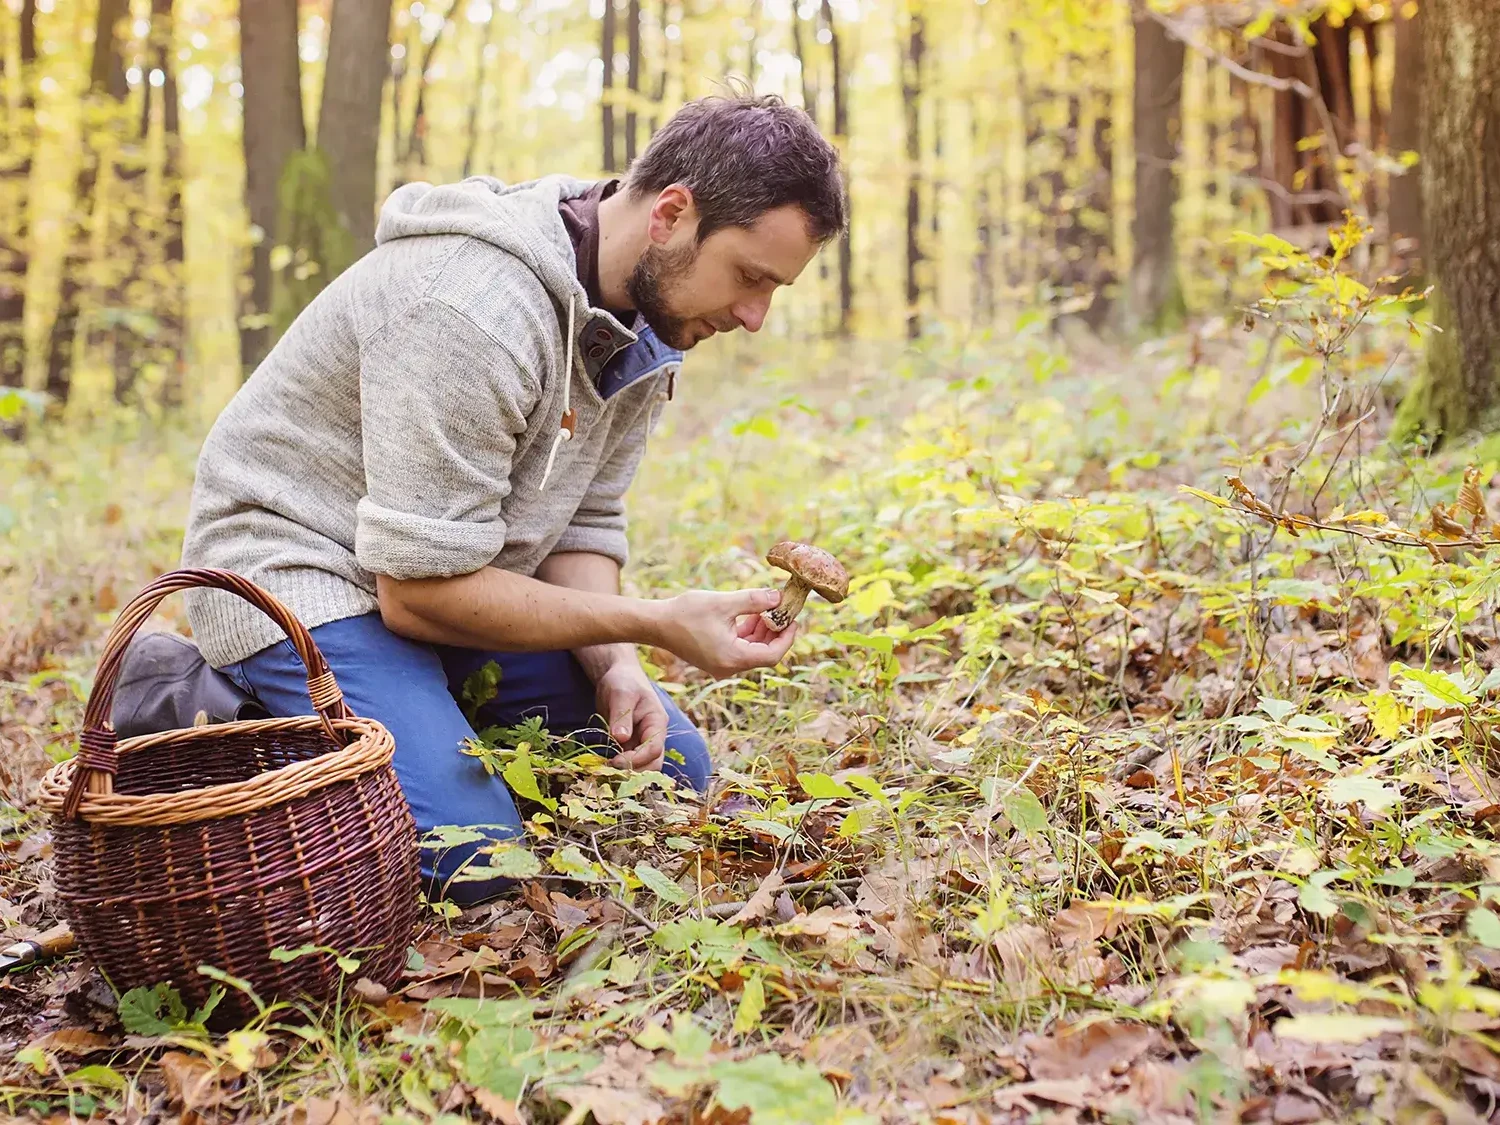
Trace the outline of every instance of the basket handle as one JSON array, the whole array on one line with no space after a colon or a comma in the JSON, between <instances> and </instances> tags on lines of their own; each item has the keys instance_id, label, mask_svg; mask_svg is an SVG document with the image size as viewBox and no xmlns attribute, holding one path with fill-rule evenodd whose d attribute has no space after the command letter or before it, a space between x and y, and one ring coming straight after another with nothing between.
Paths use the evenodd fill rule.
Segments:
<instances>
[{"instance_id":1,"label":"basket handle","mask_svg":"<svg viewBox=\"0 0 1500 1125\"><path fill-rule=\"evenodd\" d=\"M256 584L231 571L208 568L189 568L168 572L147 585L121 610L108 636L85 711L79 758L63 807L64 816L75 817L85 793L106 794L113 792L113 779L118 769L117 737L110 720L117 682L129 643L159 605L170 594L194 588L218 589L234 593L267 614L288 636L306 668L309 697L330 739L338 746L344 746L333 721L353 717L327 663L308 630L284 604Z\"/></svg>"}]
</instances>

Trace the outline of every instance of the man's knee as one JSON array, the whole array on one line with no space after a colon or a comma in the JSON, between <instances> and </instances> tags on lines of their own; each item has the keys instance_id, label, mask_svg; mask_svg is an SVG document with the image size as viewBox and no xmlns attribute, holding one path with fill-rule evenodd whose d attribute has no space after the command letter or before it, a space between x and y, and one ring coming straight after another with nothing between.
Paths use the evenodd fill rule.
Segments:
<instances>
[{"instance_id":1,"label":"man's knee","mask_svg":"<svg viewBox=\"0 0 1500 1125\"><path fill-rule=\"evenodd\" d=\"M666 752L663 771L675 781L689 785L700 794L706 792L712 769L712 764L706 739L693 722L685 716L672 699L657 684L656 691L668 715L668 732L665 742Z\"/></svg>"}]
</instances>

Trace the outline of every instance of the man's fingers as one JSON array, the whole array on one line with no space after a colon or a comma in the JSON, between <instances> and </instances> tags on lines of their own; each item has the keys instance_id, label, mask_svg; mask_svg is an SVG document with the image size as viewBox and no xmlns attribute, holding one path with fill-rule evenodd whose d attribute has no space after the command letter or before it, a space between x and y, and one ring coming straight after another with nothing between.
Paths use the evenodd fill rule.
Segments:
<instances>
[{"instance_id":1,"label":"man's fingers","mask_svg":"<svg viewBox=\"0 0 1500 1125\"><path fill-rule=\"evenodd\" d=\"M767 630L770 636L764 641L749 638L742 640L739 646L742 668L747 669L757 667L770 667L780 662L795 641L799 625L795 622L786 629L778 633Z\"/></svg>"},{"instance_id":2,"label":"man's fingers","mask_svg":"<svg viewBox=\"0 0 1500 1125\"><path fill-rule=\"evenodd\" d=\"M610 710L610 732L617 742L623 744L630 738L635 725L633 719L632 708L628 699L617 699L612 702Z\"/></svg>"},{"instance_id":3,"label":"man's fingers","mask_svg":"<svg viewBox=\"0 0 1500 1125\"><path fill-rule=\"evenodd\" d=\"M663 753L668 724L665 710L654 696L649 698L643 698L637 707L635 729L638 750L654 748L657 754Z\"/></svg>"},{"instance_id":4,"label":"man's fingers","mask_svg":"<svg viewBox=\"0 0 1500 1125\"><path fill-rule=\"evenodd\" d=\"M728 603L727 607L733 616L738 617L743 615L756 614L775 607L780 602L781 590L774 588L741 591L726 595Z\"/></svg>"}]
</instances>

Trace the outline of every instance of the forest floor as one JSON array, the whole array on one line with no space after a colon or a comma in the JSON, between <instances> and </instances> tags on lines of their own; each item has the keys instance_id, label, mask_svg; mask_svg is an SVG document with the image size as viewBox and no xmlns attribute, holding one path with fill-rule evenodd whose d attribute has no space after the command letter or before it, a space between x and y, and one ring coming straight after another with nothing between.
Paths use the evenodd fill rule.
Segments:
<instances>
[{"instance_id":1,"label":"forest floor","mask_svg":"<svg viewBox=\"0 0 1500 1125\"><path fill-rule=\"evenodd\" d=\"M719 772L707 802L637 782L536 732L493 731L480 754L538 783L527 842L489 860L522 878L515 896L456 915L429 906L403 987L388 994L351 974L343 1003L295 1026L284 1008L223 1037L160 1002L122 1004L79 954L0 981L0 1098L12 1114L182 1120L639 1122L1500 1121L1500 846L1494 735L1500 650L1493 610L1500 581L1486 549L1422 545L1489 505L1500 446L1458 448L1424 460L1384 439L1405 361L1397 333L1354 335L1329 367L1229 322L1135 350L1064 344L1037 321L990 341L936 341L923 350L810 349L721 378L706 364L683 381L632 501L636 593L774 583L762 554L776 538L811 538L837 554L857 577L843 605L810 601L801 638L783 667L717 682L657 651L652 668L709 735ZM174 566L198 434L140 426L0 451L5 559L0 571L0 774L11 808L0 909L8 934L28 936L56 922L48 825L29 803L42 771L69 752L112 613L146 580ZM1256 505L1316 517L1332 531L1255 515ZM1256 494L1235 503L1229 475Z\"/></svg>"}]
</instances>

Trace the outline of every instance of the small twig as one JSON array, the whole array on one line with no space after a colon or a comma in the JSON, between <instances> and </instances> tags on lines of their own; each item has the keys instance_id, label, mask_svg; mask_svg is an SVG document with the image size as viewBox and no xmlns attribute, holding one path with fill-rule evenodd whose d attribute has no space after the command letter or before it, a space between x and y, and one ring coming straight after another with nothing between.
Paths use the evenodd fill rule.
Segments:
<instances>
[{"instance_id":1,"label":"small twig","mask_svg":"<svg viewBox=\"0 0 1500 1125\"><path fill-rule=\"evenodd\" d=\"M799 891L814 888L826 888L843 898L846 904L852 907L852 903L841 892L841 888L858 885L863 881L863 877L853 877L829 881L825 880L810 880L784 884L779 890L783 892ZM705 908L704 913L712 917L720 917L731 916L747 905L747 901L743 901L714 904Z\"/></svg>"}]
</instances>

